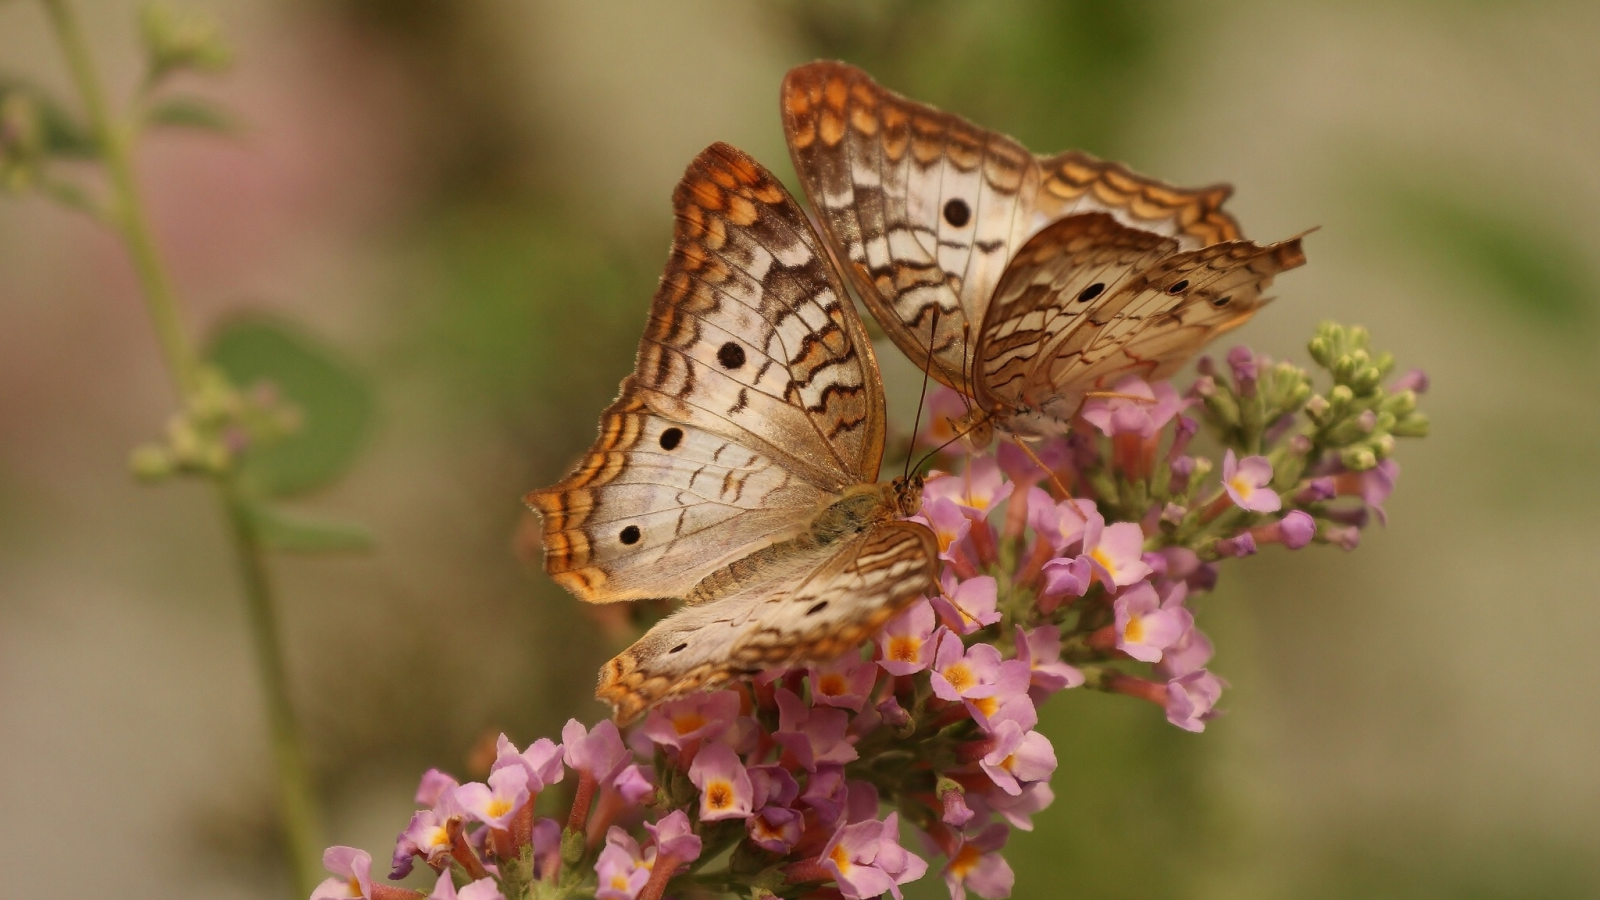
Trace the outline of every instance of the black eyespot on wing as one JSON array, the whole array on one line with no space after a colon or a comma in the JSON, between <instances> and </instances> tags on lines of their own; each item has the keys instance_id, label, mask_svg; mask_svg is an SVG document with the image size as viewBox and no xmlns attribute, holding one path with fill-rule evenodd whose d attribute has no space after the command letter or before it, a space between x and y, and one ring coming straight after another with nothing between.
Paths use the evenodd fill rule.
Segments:
<instances>
[{"instance_id":1,"label":"black eyespot on wing","mask_svg":"<svg viewBox=\"0 0 1600 900\"><path fill-rule=\"evenodd\" d=\"M959 228L964 226L970 221L971 215L970 209L964 200L956 198L948 201L943 208L943 215L945 219L951 226Z\"/></svg>"},{"instance_id":2,"label":"black eyespot on wing","mask_svg":"<svg viewBox=\"0 0 1600 900\"><path fill-rule=\"evenodd\" d=\"M1100 295L1105 289L1105 284L1101 282L1097 282L1085 288L1077 297L1077 302L1083 303L1091 301Z\"/></svg>"},{"instance_id":3,"label":"black eyespot on wing","mask_svg":"<svg viewBox=\"0 0 1600 900\"><path fill-rule=\"evenodd\" d=\"M717 354L718 361L724 368L732 370L742 367L746 361L746 354L744 348L736 342L730 341L720 347Z\"/></svg>"},{"instance_id":4,"label":"black eyespot on wing","mask_svg":"<svg viewBox=\"0 0 1600 900\"><path fill-rule=\"evenodd\" d=\"M659 444L662 449L671 451L676 448L680 443L683 437L683 433L681 429L676 427L670 427L662 432L659 439Z\"/></svg>"},{"instance_id":5,"label":"black eyespot on wing","mask_svg":"<svg viewBox=\"0 0 1600 900\"><path fill-rule=\"evenodd\" d=\"M1188 288L1190 283L1187 279L1183 279L1170 286L1167 290L1168 294L1176 295L1181 293Z\"/></svg>"},{"instance_id":6,"label":"black eyespot on wing","mask_svg":"<svg viewBox=\"0 0 1600 900\"><path fill-rule=\"evenodd\" d=\"M681 643L668 651L669 654L674 654L687 649L688 645L687 643Z\"/></svg>"},{"instance_id":7,"label":"black eyespot on wing","mask_svg":"<svg viewBox=\"0 0 1600 900\"><path fill-rule=\"evenodd\" d=\"M805 615L809 616L822 611L828 606L828 601L824 600L817 603L812 606L806 611Z\"/></svg>"},{"instance_id":8,"label":"black eyespot on wing","mask_svg":"<svg viewBox=\"0 0 1600 900\"><path fill-rule=\"evenodd\" d=\"M1231 300L1231 296L1222 296L1224 297L1217 298L1211 301L1212 305L1217 308L1225 307Z\"/></svg>"},{"instance_id":9,"label":"black eyespot on wing","mask_svg":"<svg viewBox=\"0 0 1600 900\"><path fill-rule=\"evenodd\" d=\"M638 526L634 525L628 525L620 533L619 538L624 545L631 545L637 543L641 537L641 532Z\"/></svg>"}]
</instances>

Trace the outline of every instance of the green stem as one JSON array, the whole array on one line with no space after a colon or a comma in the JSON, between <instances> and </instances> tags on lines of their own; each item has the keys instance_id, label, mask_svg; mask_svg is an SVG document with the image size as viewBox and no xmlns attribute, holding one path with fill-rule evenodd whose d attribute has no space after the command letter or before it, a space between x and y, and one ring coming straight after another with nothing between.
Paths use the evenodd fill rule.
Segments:
<instances>
[{"instance_id":1,"label":"green stem","mask_svg":"<svg viewBox=\"0 0 1600 900\"><path fill-rule=\"evenodd\" d=\"M178 305L168 277L159 259L132 169L129 132L114 123L77 18L67 0L42 0L85 106L96 141L111 182L113 197L112 219L127 244L166 363L180 393L186 394L196 387L196 361L178 313Z\"/></svg>"},{"instance_id":2,"label":"green stem","mask_svg":"<svg viewBox=\"0 0 1600 900\"><path fill-rule=\"evenodd\" d=\"M251 505L236 476L230 473L214 478L217 499L228 523L244 592L266 707L278 784L280 813L296 897L307 897L314 888L320 868L320 813L293 711L265 553ZM180 397L186 402L199 387L199 361L187 337L171 282L155 245L133 171L130 149L132 131L118 126L111 115L78 20L68 0L42 0L86 110L111 182L110 221L124 239L136 271L162 354Z\"/></svg>"}]
</instances>

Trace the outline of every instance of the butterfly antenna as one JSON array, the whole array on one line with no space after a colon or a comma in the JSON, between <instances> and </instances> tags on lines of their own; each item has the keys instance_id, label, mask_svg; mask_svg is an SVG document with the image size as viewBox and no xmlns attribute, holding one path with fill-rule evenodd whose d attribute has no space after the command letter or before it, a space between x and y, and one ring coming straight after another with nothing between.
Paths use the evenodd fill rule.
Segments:
<instances>
[{"instance_id":1,"label":"butterfly antenna","mask_svg":"<svg viewBox=\"0 0 1600 900\"><path fill-rule=\"evenodd\" d=\"M973 422L967 429L958 432L950 439L929 451L912 469L919 470L924 463L950 445L963 438L974 430L990 421L994 416L990 413L985 413L982 417Z\"/></svg>"},{"instance_id":2,"label":"butterfly antenna","mask_svg":"<svg viewBox=\"0 0 1600 900\"><path fill-rule=\"evenodd\" d=\"M906 458L906 468L903 474L902 478L908 477L911 470L910 465L920 424L920 418L924 403L933 359L933 344L936 340L940 308L935 304L930 331L930 343L927 359L924 370L924 376L912 433L911 445Z\"/></svg>"}]
</instances>

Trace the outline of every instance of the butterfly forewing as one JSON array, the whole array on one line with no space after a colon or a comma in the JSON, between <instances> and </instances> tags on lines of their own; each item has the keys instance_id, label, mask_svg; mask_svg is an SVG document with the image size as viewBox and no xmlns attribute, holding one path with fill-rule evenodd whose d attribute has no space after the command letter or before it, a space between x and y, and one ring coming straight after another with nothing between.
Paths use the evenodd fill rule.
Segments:
<instances>
[{"instance_id":1,"label":"butterfly forewing","mask_svg":"<svg viewBox=\"0 0 1600 900\"><path fill-rule=\"evenodd\" d=\"M857 68L823 60L792 69L784 81L782 105L788 143L800 179L832 246L866 303L900 349L944 383L975 396L980 387L969 383L974 346L995 290L1014 254L1032 234L1055 220L1077 213L1104 212L1126 225L1175 239L1182 250L1239 237L1238 226L1221 208L1231 189L1222 185L1194 190L1179 189L1077 151L1039 159L1012 139L882 88Z\"/></svg>"},{"instance_id":2,"label":"butterfly forewing","mask_svg":"<svg viewBox=\"0 0 1600 900\"><path fill-rule=\"evenodd\" d=\"M672 254L652 308L634 372L623 384L620 399L603 415L598 443L565 481L528 498L545 515L546 569L582 599L604 601L681 595L708 571L806 525L811 514L842 488L875 478L883 446L882 391L869 343L803 214L775 180L742 152L715 144L692 163L675 194L677 224Z\"/></svg>"},{"instance_id":3,"label":"butterfly forewing","mask_svg":"<svg viewBox=\"0 0 1600 900\"><path fill-rule=\"evenodd\" d=\"M792 557L734 592L713 602L688 606L659 623L639 641L604 667L597 695L615 706L619 720L627 721L652 704L695 691L715 688L738 676L809 661L830 659L857 648L892 616L936 585L937 539L924 527L910 523L882 524L840 547Z\"/></svg>"}]
</instances>

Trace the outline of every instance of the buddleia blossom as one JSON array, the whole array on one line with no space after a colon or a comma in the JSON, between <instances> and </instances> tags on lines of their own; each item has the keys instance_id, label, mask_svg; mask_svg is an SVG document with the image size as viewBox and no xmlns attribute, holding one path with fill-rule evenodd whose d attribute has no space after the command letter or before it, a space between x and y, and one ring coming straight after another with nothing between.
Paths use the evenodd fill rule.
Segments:
<instances>
[{"instance_id":1,"label":"buddleia blossom","mask_svg":"<svg viewBox=\"0 0 1600 900\"><path fill-rule=\"evenodd\" d=\"M332 876L316 889L315 900L482 900L557 897L633 900L723 892L746 896L901 897L903 885L934 872L955 899L1008 897L1016 879L1003 851L1012 830L1032 830L1034 816L1054 802L1055 748L1038 726L1041 705L1062 690L1100 690L1147 701L1177 729L1203 732L1222 711L1227 681L1210 669L1216 649L1201 627L1205 597L1231 559L1322 544L1353 548L1396 487L1395 439L1427 430L1415 403L1428 381L1414 371L1383 387L1393 361L1369 350L1361 330L1323 326L1310 349L1334 384L1317 394L1306 371L1239 348L1200 367L1188 389L1127 378L1087 403L1069 437L981 450L953 447L927 479L921 516L941 542L939 590L899 612L858 653L792 670L768 671L720 690L661 703L625 734L610 722L566 724L559 743L543 737L524 747L502 735L486 779L463 783L436 769L425 774L415 796L420 807L396 841L390 876L408 887L373 880L369 854L342 846L324 858ZM1219 458L1190 454L1201 431L1221 446ZM948 420L920 441L949 439Z\"/></svg>"}]
</instances>

